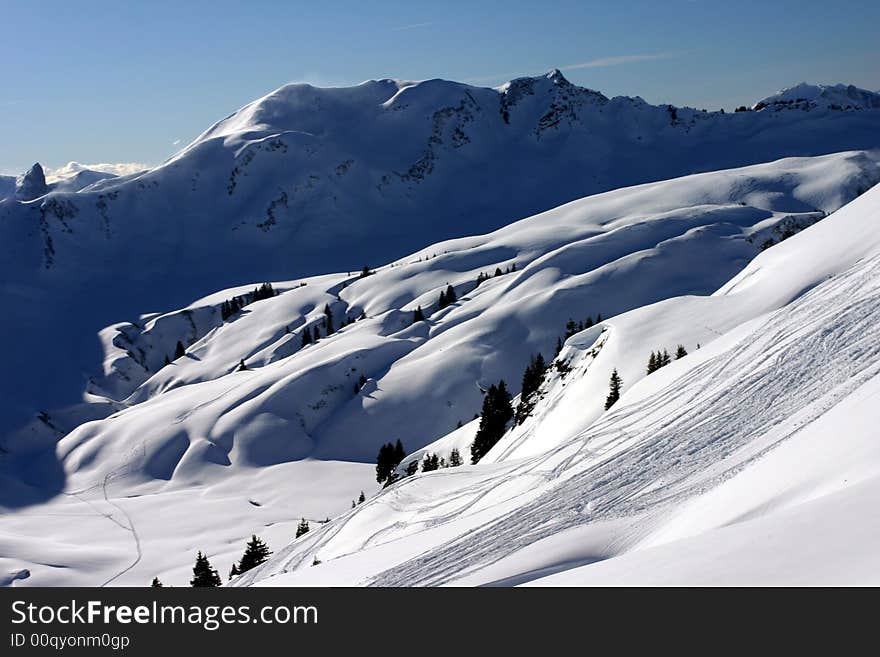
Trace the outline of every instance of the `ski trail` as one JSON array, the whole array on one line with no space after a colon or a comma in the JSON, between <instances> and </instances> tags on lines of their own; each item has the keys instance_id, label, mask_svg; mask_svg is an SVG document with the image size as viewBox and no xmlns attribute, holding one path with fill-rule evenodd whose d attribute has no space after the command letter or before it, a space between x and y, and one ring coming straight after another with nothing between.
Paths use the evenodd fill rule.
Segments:
<instances>
[{"instance_id":1,"label":"ski trail","mask_svg":"<svg viewBox=\"0 0 880 657\"><path fill-rule=\"evenodd\" d=\"M107 489L113 473L108 473L105 477L103 483L103 496L105 501L124 515L128 522L128 526L119 525L131 532L135 542L136 552L136 557L132 563L122 570L105 581L100 586L105 587L120 577L134 568L141 560L143 556L140 537L137 531L132 518L128 512L118 503L110 499Z\"/></svg>"},{"instance_id":2,"label":"ski trail","mask_svg":"<svg viewBox=\"0 0 880 657\"><path fill-rule=\"evenodd\" d=\"M626 407L602 420L589 431L588 442L618 442L611 456L569 475L565 481L514 512L472 530L445 545L379 574L368 583L383 586L444 584L494 562L523 547L568 528L596 520L652 512L681 501L723 481L788 438L880 371L876 321L880 306L880 294L874 289L866 296L857 289L878 278L880 267L875 260L867 272L851 272L818 293L810 293L786 312L773 315L758 335L750 335L727 353L707 362L660 393L633 407ZM726 458L762 435L776 433L764 448L739 460ZM853 299L833 316L822 308L830 293ZM654 409L667 407L659 398L685 398L676 411L645 421ZM721 376L736 362L746 371L726 386ZM617 439L618 423L626 423L626 439ZM591 513L583 513L583 500L594 503ZM758 358L762 350L767 359L749 364L749 357ZM700 474L707 467L716 471Z\"/></svg>"}]
</instances>

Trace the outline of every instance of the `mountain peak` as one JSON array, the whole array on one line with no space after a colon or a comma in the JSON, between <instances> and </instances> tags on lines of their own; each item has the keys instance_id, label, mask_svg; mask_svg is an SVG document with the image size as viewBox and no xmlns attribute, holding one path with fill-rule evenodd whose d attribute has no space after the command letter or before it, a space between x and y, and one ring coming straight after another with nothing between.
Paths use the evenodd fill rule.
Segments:
<instances>
[{"instance_id":1,"label":"mountain peak","mask_svg":"<svg viewBox=\"0 0 880 657\"><path fill-rule=\"evenodd\" d=\"M570 83L567 79L563 74L559 68L553 68L544 76L557 83Z\"/></svg>"},{"instance_id":2,"label":"mountain peak","mask_svg":"<svg viewBox=\"0 0 880 657\"><path fill-rule=\"evenodd\" d=\"M761 100L752 107L757 110L768 108L780 109L793 106L804 109L809 109L815 107L824 107L834 109L880 109L880 93L870 91L851 84L840 84L830 85L801 82L795 85L781 90L776 93Z\"/></svg>"},{"instance_id":3,"label":"mountain peak","mask_svg":"<svg viewBox=\"0 0 880 657\"><path fill-rule=\"evenodd\" d=\"M22 176L18 180L16 186L16 196L23 201L30 201L46 194L48 190L44 172L42 166L37 162Z\"/></svg>"}]
</instances>

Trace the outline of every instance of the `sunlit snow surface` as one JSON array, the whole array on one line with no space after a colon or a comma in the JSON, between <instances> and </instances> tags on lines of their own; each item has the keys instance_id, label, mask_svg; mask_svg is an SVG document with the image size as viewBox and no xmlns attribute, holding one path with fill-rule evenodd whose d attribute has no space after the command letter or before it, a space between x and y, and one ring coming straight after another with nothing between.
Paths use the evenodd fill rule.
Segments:
<instances>
[{"instance_id":1,"label":"sunlit snow surface","mask_svg":"<svg viewBox=\"0 0 880 657\"><path fill-rule=\"evenodd\" d=\"M819 441L812 472L799 454L741 494L726 491L799 444L842 403L855 403L873 363L871 258L877 253L877 189L749 262L783 221L808 225L856 197L879 179L876 155L848 152L700 175L611 192L572 203L482 236L435 244L359 280L355 271L276 284L279 296L252 304L232 322L219 320L219 303L254 286L222 291L182 309L103 330L104 373L91 381L89 402L58 413L75 424L94 416L47 451L52 438L41 421L10 443L21 477L3 479L8 511L0 520L0 569L15 584L145 584L156 574L168 584L186 585L196 550L206 551L224 575L253 531L266 538L277 555L270 564L238 581L300 584L516 584L572 569L572 578L623 555L784 509L874 475L865 409L836 442ZM613 319L570 339L561 355L572 372L550 375L532 419L513 431L480 464L413 477L377 495L372 463L379 444L401 437L411 452L426 445L444 454L458 445L466 459L483 388L504 376L517 391L522 368L536 350L549 357L567 319L600 313ZM300 348L302 327L319 325L326 303L336 317L368 315L314 345ZM648 354L682 343L692 354L644 380ZM625 397L609 414L601 414L611 368L623 374ZM284 549L301 517L332 522ZM435 301L448 283L456 286L459 302L440 311ZM476 274L515 264L517 269L475 287ZM59 485L48 504L33 499L42 481ZM189 344L186 356L163 367L178 338ZM413 309L421 305L429 321L411 326ZM370 499L354 511L348 509L362 489ZM250 369L234 371L243 357ZM355 394L360 375L368 382Z\"/></svg>"}]
</instances>

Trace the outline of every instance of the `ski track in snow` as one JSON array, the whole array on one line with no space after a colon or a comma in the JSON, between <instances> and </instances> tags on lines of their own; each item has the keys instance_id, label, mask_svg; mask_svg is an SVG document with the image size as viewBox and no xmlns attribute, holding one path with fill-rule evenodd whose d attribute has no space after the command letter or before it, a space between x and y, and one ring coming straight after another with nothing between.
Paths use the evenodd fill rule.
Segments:
<instances>
[{"instance_id":1,"label":"ski track in snow","mask_svg":"<svg viewBox=\"0 0 880 657\"><path fill-rule=\"evenodd\" d=\"M510 514L473 530L439 548L375 576L368 584L377 586L442 585L488 565L539 540L580 524L663 509L718 484L796 433L880 371L877 318L880 313L880 258L875 258L807 293L783 312L773 313L763 326L725 353L690 371L660 393L610 414L579 438L583 442L576 453L544 475L549 479L568 473L566 480ZM611 453L608 457L573 474L565 472L572 463L590 458L590 444L606 445L595 453ZM774 429L776 434L755 452L738 459L728 457ZM829 296L849 299L841 313L823 311ZM530 461L522 469L536 470L556 453ZM698 476L708 462L719 465L709 479ZM480 483L477 500L497 483L492 479ZM750 360L763 351L774 356L768 363ZM738 369L742 372L727 386L727 377ZM639 427L649 415L654 419L645 430ZM676 408L657 419L657 409ZM570 444L555 451L572 449Z\"/></svg>"}]
</instances>

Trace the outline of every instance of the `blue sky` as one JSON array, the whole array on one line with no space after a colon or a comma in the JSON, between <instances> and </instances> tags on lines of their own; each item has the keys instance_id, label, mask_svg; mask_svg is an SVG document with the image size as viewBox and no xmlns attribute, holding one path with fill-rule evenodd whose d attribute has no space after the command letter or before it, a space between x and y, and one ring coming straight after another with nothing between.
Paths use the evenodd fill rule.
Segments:
<instances>
[{"instance_id":1,"label":"blue sky","mask_svg":"<svg viewBox=\"0 0 880 657\"><path fill-rule=\"evenodd\" d=\"M751 102L798 81L851 83L880 90L880 3L875 0L802 1L618 0L605 2L573 1L386 2L296 1L196 1L0 0L2 83L0 87L0 172L20 172L36 160L53 168L68 162L160 162L219 118L288 81L303 81L319 85L355 84L366 79L388 77L415 79L442 77L493 87L511 78L561 68L571 81L613 95L640 95L647 100L715 109Z\"/></svg>"}]
</instances>

